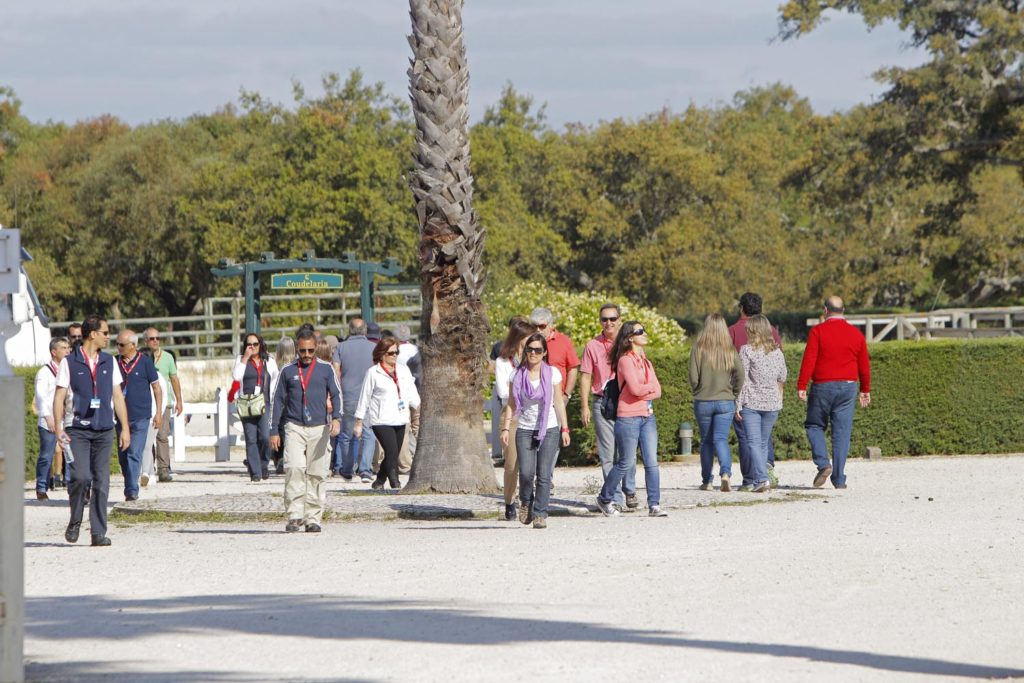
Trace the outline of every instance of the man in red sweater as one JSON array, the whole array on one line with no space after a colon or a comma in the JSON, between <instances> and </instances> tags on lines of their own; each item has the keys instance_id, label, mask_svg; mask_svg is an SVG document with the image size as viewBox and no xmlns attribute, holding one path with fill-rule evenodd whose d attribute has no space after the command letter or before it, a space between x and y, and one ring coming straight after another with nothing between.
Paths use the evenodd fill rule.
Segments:
<instances>
[{"instance_id":1,"label":"man in red sweater","mask_svg":"<svg viewBox=\"0 0 1024 683\"><path fill-rule=\"evenodd\" d=\"M862 408L870 404L870 364L865 338L859 330L845 320L843 300L836 296L830 296L824 303L825 320L810 331L803 357L797 385L799 399L808 403L805 427L812 451L812 458L818 470L813 482L815 488L821 487L829 477L837 489L846 489L845 465L849 449L852 431L855 401L858 397L858 381L860 390L859 401ZM830 462L825 436L829 421L831 426L832 458ZM808 382L814 383L808 392Z\"/></svg>"}]
</instances>

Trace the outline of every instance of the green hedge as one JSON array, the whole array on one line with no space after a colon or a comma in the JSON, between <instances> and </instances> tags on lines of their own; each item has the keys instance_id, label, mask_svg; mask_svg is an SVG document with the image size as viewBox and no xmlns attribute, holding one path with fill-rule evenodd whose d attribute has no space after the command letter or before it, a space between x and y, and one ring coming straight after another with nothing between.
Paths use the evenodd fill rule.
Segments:
<instances>
[{"instance_id":1,"label":"green hedge","mask_svg":"<svg viewBox=\"0 0 1024 683\"><path fill-rule=\"evenodd\" d=\"M1024 452L1024 419L1020 418L1024 400L1024 340L1015 339L884 342L870 345L872 364L872 405L867 409L856 409L851 454L859 457L867 446L880 446L884 455L967 454ZM699 450L699 436L692 410L692 398L687 378L689 350L651 352L664 395L654 405L659 428L659 458L664 460L681 451L677 431L684 420L694 426L694 453ZM804 347L789 344L785 350L789 373L784 408L774 430L777 458L810 458L810 452L803 427L805 407L796 397L795 384ZM579 416L579 399L575 395L568 406L574 446L561 459L564 464L588 464L597 462L592 428L583 429ZM730 436L735 450L735 434Z\"/></svg>"}]
</instances>

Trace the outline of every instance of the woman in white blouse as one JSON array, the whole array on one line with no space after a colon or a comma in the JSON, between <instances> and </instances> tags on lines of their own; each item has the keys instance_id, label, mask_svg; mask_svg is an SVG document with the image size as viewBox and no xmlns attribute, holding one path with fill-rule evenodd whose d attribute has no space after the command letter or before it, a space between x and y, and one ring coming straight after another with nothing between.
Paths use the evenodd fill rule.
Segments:
<instances>
[{"instance_id":1,"label":"woman in white blouse","mask_svg":"<svg viewBox=\"0 0 1024 683\"><path fill-rule=\"evenodd\" d=\"M372 357L374 365L369 368L364 379L355 415L354 435L357 440L361 438L364 422L371 427L377 440L385 453L375 481L371 484L373 489L382 489L386 478L392 488L399 488L398 464L400 451L410 417L410 408L420 408L420 398L412 374L406 365L397 363L400 342L393 336L385 336L375 346Z\"/></svg>"},{"instance_id":2,"label":"woman in white blouse","mask_svg":"<svg viewBox=\"0 0 1024 683\"><path fill-rule=\"evenodd\" d=\"M263 395L263 411L258 415L240 418L246 443L246 463L251 481L256 482L269 478L270 459L269 432L271 397L271 388L276 382L278 368L274 359L270 357L264 340L260 335L253 333L246 333L243 338L244 344L243 354L237 358L232 374L234 380L240 383L239 395L236 399L255 396L259 394Z\"/></svg>"},{"instance_id":3,"label":"woman in white blouse","mask_svg":"<svg viewBox=\"0 0 1024 683\"><path fill-rule=\"evenodd\" d=\"M535 333L538 328L524 318L516 318L510 324L508 333L499 351L499 356L495 362L495 391L503 411L508 402L510 381L519 364L526 338ZM505 520L511 521L516 518L515 496L518 482L519 470L516 444L514 439L509 439L503 446ZM516 427L515 417L509 427L514 431ZM500 439L500 433L492 437Z\"/></svg>"}]
</instances>

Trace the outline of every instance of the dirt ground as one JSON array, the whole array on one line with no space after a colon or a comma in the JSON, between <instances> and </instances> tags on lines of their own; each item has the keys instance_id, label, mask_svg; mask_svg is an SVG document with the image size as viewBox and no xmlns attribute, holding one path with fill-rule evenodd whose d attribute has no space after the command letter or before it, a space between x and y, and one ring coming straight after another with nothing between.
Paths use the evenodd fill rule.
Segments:
<instances>
[{"instance_id":1,"label":"dirt ground","mask_svg":"<svg viewBox=\"0 0 1024 683\"><path fill-rule=\"evenodd\" d=\"M323 534L285 534L279 522L122 524L111 527L111 548L88 548L87 523L78 546L63 543L68 510L62 502L26 502L26 672L29 681L205 682L264 681L703 681L819 681L1024 679L1024 501L1024 457L962 457L850 461L849 488L791 502L745 505L757 494L716 494L717 505L673 512L670 517L552 517L545 531L502 521L414 521L326 523ZM693 487L700 483L697 465L663 466L662 487ZM779 464L783 485L809 487L814 467L807 461ZM559 470L555 484L584 485L598 470ZM176 495L210 486L167 484ZM221 490L246 490L234 479Z\"/></svg>"}]
</instances>

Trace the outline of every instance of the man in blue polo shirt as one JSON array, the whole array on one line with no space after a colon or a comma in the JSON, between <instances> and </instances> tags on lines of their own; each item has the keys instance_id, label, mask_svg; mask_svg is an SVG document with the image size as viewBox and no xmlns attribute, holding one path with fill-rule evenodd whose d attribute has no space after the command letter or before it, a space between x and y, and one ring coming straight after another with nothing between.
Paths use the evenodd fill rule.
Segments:
<instances>
[{"instance_id":1,"label":"man in blue polo shirt","mask_svg":"<svg viewBox=\"0 0 1024 683\"><path fill-rule=\"evenodd\" d=\"M114 414L122 424L129 424L124 399L120 387L122 380L118 365L112 356L101 351L109 342L109 327L105 319L94 314L86 318L82 326L83 342L61 361L58 371L53 407L54 420L58 441L70 444L73 461L69 459L70 483L68 487L70 500L70 521L64 537L70 543L77 542L87 494L91 484L90 527L92 546L108 546L112 543L106 536L111 453L114 436ZM65 398L70 388L72 394L71 425L64 428ZM119 447L126 450L131 443L130 429L123 429L119 438Z\"/></svg>"},{"instance_id":2,"label":"man in blue polo shirt","mask_svg":"<svg viewBox=\"0 0 1024 683\"><path fill-rule=\"evenodd\" d=\"M153 427L159 429L161 423L163 398L159 376L152 360L137 350L138 335L128 328L120 332L117 337L118 365L123 381L121 388L125 402L131 441L127 449L119 448L118 457L124 480L124 495L126 501L138 500L143 450L147 442L151 419ZM125 425L119 422L116 427L119 436ZM154 416L154 400L156 408Z\"/></svg>"}]
</instances>

